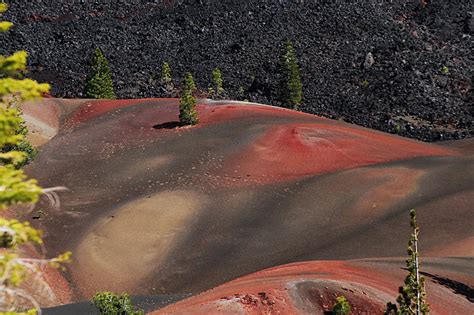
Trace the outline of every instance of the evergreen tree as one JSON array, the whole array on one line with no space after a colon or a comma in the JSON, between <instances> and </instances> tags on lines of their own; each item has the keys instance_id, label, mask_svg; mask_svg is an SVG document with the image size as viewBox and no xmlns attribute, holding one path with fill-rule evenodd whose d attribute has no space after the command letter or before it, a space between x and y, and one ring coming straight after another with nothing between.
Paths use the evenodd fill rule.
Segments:
<instances>
[{"instance_id":1,"label":"evergreen tree","mask_svg":"<svg viewBox=\"0 0 474 315\"><path fill-rule=\"evenodd\" d=\"M179 117L181 125L194 125L199 122L198 115L196 108L196 100L194 96L194 91L195 93L196 88L193 77L191 73L187 73L184 83L182 95L180 101L180 112Z\"/></svg>"},{"instance_id":2,"label":"evergreen tree","mask_svg":"<svg viewBox=\"0 0 474 315\"><path fill-rule=\"evenodd\" d=\"M164 61L162 68L161 76L159 84L160 84L160 91L162 96L167 97L175 97L177 93L173 82L171 69L168 63Z\"/></svg>"},{"instance_id":3,"label":"evergreen tree","mask_svg":"<svg viewBox=\"0 0 474 315\"><path fill-rule=\"evenodd\" d=\"M408 270L408 274L405 279L404 286L399 288L399 295L397 299L398 307L391 303L387 304L386 314L413 314L417 315L422 314L429 314L429 305L427 302L424 281L424 277L420 276L420 262L418 248L419 227L416 221L416 212L413 208L410 212L410 225L413 230L408 243L407 252L409 257L406 261L406 266Z\"/></svg>"},{"instance_id":4,"label":"evergreen tree","mask_svg":"<svg viewBox=\"0 0 474 315\"><path fill-rule=\"evenodd\" d=\"M167 85L172 85L172 76L171 69L168 63L166 62L164 62L162 68L161 79L161 83L166 86Z\"/></svg>"},{"instance_id":5,"label":"evergreen tree","mask_svg":"<svg viewBox=\"0 0 474 315\"><path fill-rule=\"evenodd\" d=\"M91 71L87 80L86 89L85 93L87 97L97 99L116 99L113 84L111 73L108 62L100 48L96 48L91 63Z\"/></svg>"},{"instance_id":6,"label":"evergreen tree","mask_svg":"<svg viewBox=\"0 0 474 315\"><path fill-rule=\"evenodd\" d=\"M281 83L281 94L282 102L286 103L288 107L289 107L297 111L302 102L302 85L298 63L295 50L291 42L288 40L285 45L284 51L281 57L280 63L282 79L280 85Z\"/></svg>"},{"instance_id":7,"label":"evergreen tree","mask_svg":"<svg viewBox=\"0 0 474 315\"><path fill-rule=\"evenodd\" d=\"M22 169L18 169L19 164L24 163L27 153L17 150L24 140L26 128L18 110L12 104L12 96L17 97L19 102L38 97L49 91L49 84L40 84L33 80L27 79L21 79L21 74L25 71L27 59L27 52L21 51L6 57L0 54L0 181L1 185L0 194L0 211L13 205L35 203L41 194L47 191L40 188L35 180L27 178ZM14 219L0 218L0 314L36 314L40 306L27 290L20 289L21 282L28 276L42 284L47 285L41 274L41 267L49 264L56 267L70 258L70 252L53 259L44 259L19 257L18 248L23 245L31 245L42 244L41 231L32 228L28 222L20 222ZM13 24L9 22L0 22L0 31L7 31ZM0 13L5 12L9 6L0 2Z\"/></svg>"},{"instance_id":8,"label":"evergreen tree","mask_svg":"<svg viewBox=\"0 0 474 315\"><path fill-rule=\"evenodd\" d=\"M223 92L224 92L222 74L219 68L215 68L212 73L212 80L211 87L209 87L208 91L211 97L214 98L220 98Z\"/></svg>"}]
</instances>

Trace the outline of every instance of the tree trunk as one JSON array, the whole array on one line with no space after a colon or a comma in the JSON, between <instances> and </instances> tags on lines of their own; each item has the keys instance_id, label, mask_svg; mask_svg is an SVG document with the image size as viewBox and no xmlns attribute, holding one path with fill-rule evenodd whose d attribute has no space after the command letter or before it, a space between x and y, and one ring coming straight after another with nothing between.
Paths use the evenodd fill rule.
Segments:
<instances>
[{"instance_id":1,"label":"tree trunk","mask_svg":"<svg viewBox=\"0 0 474 315\"><path fill-rule=\"evenodd\" d=\"M416 290L416 309L415 313L416 315L420 315L420 285L419 266L419 260L417 243L418 239L418 232L419 231L415 230L414 247L415 263L416 281L417 285Z\"/></svg>"}]
</instances>

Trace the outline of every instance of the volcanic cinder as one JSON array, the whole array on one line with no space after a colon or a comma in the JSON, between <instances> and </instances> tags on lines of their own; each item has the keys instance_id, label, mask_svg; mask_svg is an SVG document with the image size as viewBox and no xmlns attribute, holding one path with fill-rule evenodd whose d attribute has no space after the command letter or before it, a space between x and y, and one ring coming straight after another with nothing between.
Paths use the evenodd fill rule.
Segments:
<instances>
[{"instance_id":1,"label":"volcanic cinder","mask_svg":"<svg viewBox=\"0 0 474 315\"><path fill-rule=\"evenodd\" d=\"M88 298L97 291L109 290L137 295L199 293L251 273L288 263L316 260L332 260L291 265L238 280L180 305L185 310L196 305L246 304L261 306L261 300L272 300L284 310L316 310L327 302L304 298L320 291L325 299L328 292L339 293L343 286L353 291L349 296L359 308L367 298L374 310L379 310L387 300L394 300L397 288L403 281L403 259L386 257L404 257L409 232L408 210L416 207L422 232L420 247L426 260L429 296L435 312L444 313L448 305L462 313L470 302L461 294L454 293L438 279L450 279L469 287L473 285L472 268L466 267L474 253L473 221L474 181L474 163L471 144L431 145L328 119L284 109L250 103L199 101L198 108L201 124L191 127L178 127L178 99L161 99L103 101L46 99L41 114L34 112L34 105L24 106L25 113L35 118L29 121L36 138L46 140L35 162L26 171L44 187L66 186L70 191L60 193L61 210L54 210L45 201L39 205L47 214L36 223L46 231L45 244L50 256L71 249L75 260L65 275L74 291L73 301ZM289 306L277 299L289 296L294 303ZM453 300L445 305L442 297L446 292ZM276 284L265 278L274 273ZM441 256L459 256L448 259Z\"/></svg>"},{"instance_id":2,"label":"volcanic cinder","mask_svg":"<svg viewBox=\"0 0 474 315\"><path fill-rule=\"evenodd\" d=\"M0 44L5 54L24 49L29 52L29 76L43 82L51 82L53 96L70 98L83 97L86 78L90 70L90 56L98 46L102 49L110 62L116 92L119 98L160 97L168 96L159 79L163 62L169 62L176 85L189 70L193 73L199 88L207 92L213 68L218 67L222 70L225 92L229 98L284 106L281 98L279 62L283 44L288 38L293 42L299 61L303 86L304 103L301 107L304 111L426 141L436 141L474 136L474 62L473 55L474 17L472 0L431 1L429 6L421 6L421 0L378 1L220 0L77 1L65 0L43 1L12 1L4 19L15 23L15 28L0 37ZM370 67L362 66L369 53L375 58Z\"/></svg>"}]
</instances>

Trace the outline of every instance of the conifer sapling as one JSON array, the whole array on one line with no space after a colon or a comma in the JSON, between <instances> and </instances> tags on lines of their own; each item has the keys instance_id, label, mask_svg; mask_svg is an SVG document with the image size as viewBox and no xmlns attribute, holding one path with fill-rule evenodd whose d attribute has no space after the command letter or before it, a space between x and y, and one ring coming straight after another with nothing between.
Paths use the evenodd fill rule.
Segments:
<instances>
[{"instance_id":1,"label":"conifer sapling","mask_svg":"<svg viewBox=\"0 0 474 315\"><path fill-rule=\"evenodd\" d=\"M429 314L429 305L426 298L425 283L424 277L420 276L420 264L418 248L419 227L416 220L416 212L413 208L410 212L410 225L413 230L408 243L407 252L409 257L406 261L406 265L408 272L404 283L405 285L399 288L399 295L397 299L398 307L394 304L389 302L387 305L386 314L412 314L416 315L423 314Z\"/></svg>"},{"instance_id":2,"label":"conifer sapling","mask_svg":"<svg viewBox=\"0 0 474 315\"><path fill-rule=\"evenodd\" d=\"M194 125L199 122L198 115L196 108L196 100L194 96L196 88L193 77L191 73L187 73L185 78L184 83L182 94L180 101L180 112L179 117L181 125Z\"/></svg>"},{"instance_id":3,"label":"conifer sapling","mask_svg":"<svg viewBox=\"0 0 474 315\"><path fill-rule=\"evenodd\" d=\"M222 93L224 92L222 74L219 68L215 68L212 73L212 83L208 90L209 93L212 98L217 98L221 97Z\"/></svg>"},{"instance_id":4,"label":"conifer sapling","mask_svg":"<svg viewBox=\"0 0 474 315\"><path fill-rule=\"evenodd\" d=\"M89 76L87 80L86 89L85 93L87 97L97 99L116 99L116 96L114 90L111 72L109 66L109 64L103 53L101 49L97 48L96 49L92 58L91 67L91 71Z\"/></svg>"},{"instance_id":5,"label":"conifer sapling","mask_svg":"<svg viewBox=\"0 0 474 315\"><path fill-rule=\"evenodd\" d=\"M172 75L170 65L167 63L169 62L164 62L162 68L161 79L161 83L164 85L171 85L172 83Z\"/></svg>"},{"instance_id":6,"label":"conifer sapling","mask_svg":"<svg viewBox=\"0 0 474 315\"><path fill-rule=\"evenodd\" d=\"M297 111L302 102L302 85L298 63L295 50L291 42L287 41L285 45L284 52L281 57L280 63L282 79L280 83L282 102L286 103L288 107L289 107Z\"/></svg>"}]
</instances>

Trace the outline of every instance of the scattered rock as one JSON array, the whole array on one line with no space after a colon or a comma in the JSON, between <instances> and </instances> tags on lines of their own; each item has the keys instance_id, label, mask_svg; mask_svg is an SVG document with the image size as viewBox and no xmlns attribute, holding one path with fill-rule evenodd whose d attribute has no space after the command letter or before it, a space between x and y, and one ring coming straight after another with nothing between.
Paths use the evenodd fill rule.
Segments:
<instances>
[{"instance_id":1,"label":"scattered rock","mask_svg":"<svg viewBox=\"0 0 474 315\"><path fill-rule=\"evenodd\" d=\"M367 53L363 66L366 69L368 69L372 67L372 66L375 62L375 60L372 53L370 52L368 53Z\"/></svg>"}]
</instances>

